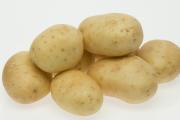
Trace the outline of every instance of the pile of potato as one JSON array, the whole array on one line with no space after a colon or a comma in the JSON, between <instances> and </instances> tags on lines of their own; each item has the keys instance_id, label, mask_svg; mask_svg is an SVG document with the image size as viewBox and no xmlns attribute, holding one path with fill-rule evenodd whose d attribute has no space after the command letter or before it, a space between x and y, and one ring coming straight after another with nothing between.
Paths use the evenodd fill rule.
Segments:
<instances>
[{"instance_id":1,"label":"pile of potato","mask_svg":"<svg viewBox=\"0 0 180 120\"><path fill-rule=\"evenodd\" d=\"M103 101L103 94L110 96L116 97L126 102L134 104L143 102L151 98L155 94L158 87L158 83L163 83L174 79L180 72L180 48L175 44L166 40L153 40L146 43L140 48L139 48L143 40L143 31L140 23L133 17L125 14L117 13L108 14L93 16L86 19L80 24L79 29L69 25L63 24L55 25L42 32L33 42L29 52L26 51L17 53L8 60L4 68L3 75L3 83L6 90L10 97L16 101L23 104L32 103L47 95L50 91L53 99L60 107L69 112L80 115L90 115L98 111L102 105Z\"/></svg>"}]
</instances>

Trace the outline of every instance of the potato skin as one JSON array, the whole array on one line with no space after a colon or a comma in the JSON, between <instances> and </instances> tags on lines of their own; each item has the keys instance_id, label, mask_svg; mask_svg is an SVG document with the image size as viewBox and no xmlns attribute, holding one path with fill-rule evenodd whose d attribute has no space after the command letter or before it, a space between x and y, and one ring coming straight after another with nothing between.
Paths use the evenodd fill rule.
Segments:
<instances>
[{"instance_id":1,"label":"potato skin","mask_svg":"<svg viewBox=\"0 0 180 120\"><path fill-rule=\"evenodd\" d=\"M86 116L84 115L90 115L98 111L100 108L102 104L103 100L103 94L100 88L97 83L84 73L80 71L76 70L70 70L72 71L68 71L64 72L56 77L52 82L51 87L51 93L53 98L59 106L63 108L65 110L74 114Z\"/></svg>"},{"instance_id":2,"label":"potato skin","mask_svg":"<svg viewBox=\"0 0 180 120\"><path fill-rule=\"evenodd\" d=\"M82 22L79 27L80 30L83 34L84 39L85 49L90 52L98 55L111 56L122 56L128 54L137 50L141 44L143 40L143 32L142 28L140 24L136 19L131 16L125 14L117 13L112 13L108 14L100 15L89 17Z\"/></svg>"},{"instance_id":3,"label":"potato skin","mask_svg":"<svg viewBox=\"0 0 180 120\"><path fill-rule=\"evenodd\" d=\"M86 51L85 50L82 58L80 62L76 65L75 69L82 71L86 73L89 67L92 63L94 63L95 60L94 56L90 53Z\"/></svg>"},{"instance_id":4,"label":"potato skin","mask_svg":"<svg viewBox=\"0 0 180 120\"><path fill-rule=\"evenodd\" d=\"M51 73L58 73L71 68L75 67L75 66L80 60L83 54L83 45L82 34L75 28L71 26L62 24L58 24L60 25L55 25L49 28L40 34L34 41L31 46L30 53L32 61L41 69L44 71Z\"/></svg>"},{"instance_id":5,"label":"potato skin","mask_svg":"<svg viewBox=\"0 0 180 120\"><path fill-rule=\"evenodd\" d=\"M157 71L159 79L159 83L162 83L167 82L174 79L176 77L177 77L180 72L180 49L178 46L171 42L166 40L153 40L144 44L140 50L138 51L138 55L154 67Z\"/></svg>"},{"instance_id":6,"label":"potato skin","mask_svg":"<svg viewBox=\"0 0 180 120\"><path fill-rule=\"evenodd\" d=\"M17 102L24 104L32 103L40 99L49 93L50 89L50 81L48 76L47 73L43 72L32 63L30 59L29 52L20 52L16 54L9 59L6 64L3 71L3 83L6 90L9 96Z\"/></svg>"},{"instance_id":7,"label":"potato skin","mask_svg":"<svg viewBox=\"0 0 180 120\"><path fill-rule=\"evenodd\" d=\"M119 59L105 59L98 62L97 62L91 66L88 72L88 73L93 79L97 81L102 89L106 95L116 97L121 99L129 103L134 103L132 104L141 103L147 100L152 97L155 93L157 89L157 84L156 75L154 70L150 65L140 58L136 56L129 56L131 57L126 57Z\"/></svg>"}]
</instances>

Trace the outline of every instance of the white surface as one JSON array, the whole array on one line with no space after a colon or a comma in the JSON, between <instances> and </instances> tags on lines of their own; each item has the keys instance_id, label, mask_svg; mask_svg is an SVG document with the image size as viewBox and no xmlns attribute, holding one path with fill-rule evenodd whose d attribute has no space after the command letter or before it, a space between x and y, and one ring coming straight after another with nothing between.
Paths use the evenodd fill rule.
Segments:
<instances>
[{"instance_id":1,"label":"white surface","mask_svg":"<svg viewBox=\"0 0 180 120\"><path fill-rule=\"evenodd\" d=\"M120 12L127 13L136 17L142 24L144 31L145 41L157 38L168 39L180 45L180 13L179 15L180 8L180 4L179 0L105 0L35 0L0 0L0 70L2 74L3 67L8 58L15 53L22 50L28 50L29 47L33 39L44 29L54 24L63 23L70 24L77 26L85 18L92 15L113 12ZM104 99L104 103L100 111L92 116L84 117L75 116L64 111L55 104L50 95L35 103L30 105L23 105L16 103L9 98L5 91L1 81L0 84L0 120L10 120L14 119L19 120L180 120L180 82L180 78L166 84L160 85L156 95L150 100L142 104L136 105L131 105L123 102L117 99L106 97Z\"/></svg>"}]
</instances>

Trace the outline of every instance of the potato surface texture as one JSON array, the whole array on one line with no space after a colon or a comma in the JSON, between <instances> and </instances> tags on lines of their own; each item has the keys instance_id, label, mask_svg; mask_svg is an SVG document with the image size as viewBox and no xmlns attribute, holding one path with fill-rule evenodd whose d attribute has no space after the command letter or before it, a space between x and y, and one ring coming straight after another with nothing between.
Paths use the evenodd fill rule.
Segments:
<instances>
[{"instance_id":1,"label":"potato surface texture","mask_svg":"<svg viewBox=\"0 0 180 120\"><path fill-rule=\"evenodd\" d=\"M75 68L75 69L85 72L87 72L88 69L91 64L94 63L95 59L93 55L90 53L86 51L85 50L83 56L81 60Z\"/></svg>"},{"instance_id":2,"label":"potato surface texture","mask_svg":"<svg viewBox=\"0 0 180 120\"><path fill-rule=\"evenodd\" d=\"M147 100L152 97L155 93L157 88L157 84L156 75L154 70L150 65L140 58L136 56L129 56L131 57L126 57L119 59L105 59L97 62L91 66L88 72L88 73L92 78L98 82L100 86L103 90L106 95L116 97L121 99L129 103L133 103L133 104L137 103L141 103Z\"/></svg>"},{"instance_id":3,"label":"potato surface texture","mask_svg":"<svg viewBox=\"0 0 180 120\"><path fill-rule=\"evenodd\" d=\"M178 46L171 42L166 40L153 40L144 44L140 50L138 51L138 55L154 67L157 71L159 79L159 83L162 83L167 82L176 78L180 72L180 49Z\"/></svg>"},{"instance_id":4,"label":"potato surface texture","mask_svg":"<svg viewBox=\"0 0 180 120\"><path fill-rule=\"evenodd\" d=\"M108 14L100 15L89 17L83 21L80 25L79 29L83 34L84 39L85 49L90 52L98 55L113 56L122 56L130 53L136 51L141 44L143 40L143 31L141 26L139 22L134 18L128 15L119 13L112 13Z\"/></svg>"},{"instance_id":5,"label":"potato surface texture","mask_svg":"<svg viewBox=\"0 0 180 120\"><path fill-rule=\"evenodd\" d=\"M83 54L83 42L81 33L77 29L73 27L68 25L61 24L59 25L55 25L49 28L40 34L34 41L31 46L30 53L32 61L41 69L44 71L51 73L58 73L71 68L75 67L75 65L77 65L81 58Z\"/></svg>"},{"instance_id":6,"label":"potato surface texture","mask_svg":"<svg viewBox=\"0 0 180 120\"><path fill-rule=\"evenodd\" d=\"M64 72L56 77L52 82L51 87L51 93L53 98L59 106L63 108L65 110L74 114L86 116L84 115L90 115L98 111L100 108L102 104L103 100L103 94L100 88L97 83L84 73L80 71L76 70L70 70L72 71L68 71Z\"/></svg>"},{"instance_id":7,"label":"potato surface texture","mask_svg":"<svg viewBox=\"0 0 180 120\"><path fill-rule=\"evenodd\" d=\"M33 64L30 59L29 52L19 52L10 58L7 62L4 68L3 75L3 83L6 90L10 97L16 101L17 102L25 104L32 103L40 99L49 93L50 89L50 81L48 76L47 73L42 72L42 71Z\"/></svg>"}]
</instances>

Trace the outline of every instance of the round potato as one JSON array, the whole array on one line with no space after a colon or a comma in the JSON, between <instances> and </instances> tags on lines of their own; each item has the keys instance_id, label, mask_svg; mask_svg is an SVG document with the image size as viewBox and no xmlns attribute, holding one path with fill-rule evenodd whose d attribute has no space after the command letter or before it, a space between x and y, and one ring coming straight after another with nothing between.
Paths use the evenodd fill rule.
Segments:
<instances>
[{"instance_id":1,"label":"round potato","mask_svg":"<svg viewBox=\"0 0 180 120\"><path fill-rule=\"evenodd\" d=\"M62 24L58 25L55 25L49 28L40 34L34 41L31 46L30 53L32 61L41 69L44 71L51 73L58 73L71 68L75 67L75 66L80 60L83 54L83 42L81 33L75 28L71 26Z\"/></svg>"},{"instance_id":2,"label":"round potato","mask_svg":"<svg viewBox=\"0 0 180 120\"><path fill-rule=\"evenodd\" d=\"M90 115L98 111L100 108L102 104L103 100L103 94L100 88L97 84L97 83L84 73L80 71L76 70L70 70L72 71L68 71L64 72L56 77L52 82L51 87L51 91L53 99L55 100L57 104L63 108L65 110L74 114L83 115Z\"/></svg>"},{"instance_id":3,"label":"round potato","mask_svg":"<svg viewBox=\"0 0 180 120\"><path fill-rule=\"evenodd\" d=\"M50 81L48 76L47 73L43 72L38 68L31 62L30 57L28 52L19 52L10 58L6 64L3 73L3 83L6 90L10 97L16 101L20 103L25 104L32 103L40 99L49 93L50 89Z\"/></svg>"},{"instance_id":4,"label":"round potato","mask_svg":"<svg viewBox=\"0 0 180 120\"><path fill-rule=\"evenodd\" d=\"M142 59L136 56L129 56L131 57L126 57L119 59L105 59L98 62L92 65L89 70L88 73L93 79L97 81L102 89L106 95L111 96L113 96L121 99L129 103L140 103L145 101L152 97L155 93L157 89L157 81L155 71L151 66Z\"/></svg>"},{"instance_id":5,"label":"round potato","mask_svg":"<svg viewBox=\"0 0 180 120\"><path fill-rule=\"evenodd\" d=\"M171 42L166 40L153 40L144 44L140 50L138 52L138 56L139 56L152 65L157 71L157 73L159 77L159 83L162 83L167 82L174 79L179 73L180 71L180 49L178 46Z\"/></svg>"},{"instance_id":6,"label":"round potato","mask_svg":"<svg viewBox=\"0 0 180 120\"><path fill-rule=\"evenodd\" d=\"M136 19L131 16L125 14L115 13L110 13L112 14L108 14L93 16L86 19L81 23L79 28L82 33L83 33L84 39L85 49L90 52L98 55L113 56L122 56L130 53L138 49L141 44L143 40L143 32L142 28L140 24Z\"/></svg>"},{"instance_id":7,"label":"round potato","mask_svg":"<svg viewBox=\"0 0 180 120\"><path fill-rule=\"evenodd\" d=\"M75 68L75 69L85 72L87 72L88 69L91 64L94 63L94 56L90 53L86 51L85 50L83 56L81 60Z\"/></svg>"}]
</instances>

